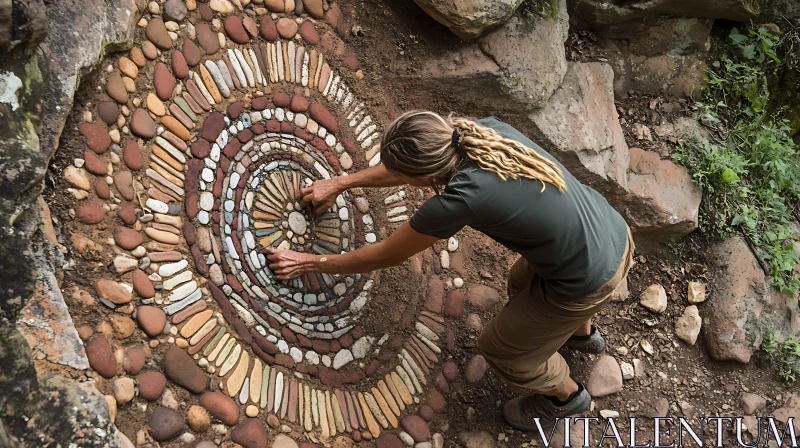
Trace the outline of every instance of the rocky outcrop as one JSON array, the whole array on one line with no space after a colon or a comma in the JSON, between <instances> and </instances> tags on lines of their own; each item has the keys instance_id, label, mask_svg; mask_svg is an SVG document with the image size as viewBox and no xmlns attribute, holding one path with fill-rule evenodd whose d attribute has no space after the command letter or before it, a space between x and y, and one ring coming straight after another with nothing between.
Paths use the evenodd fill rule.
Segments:
<instances>
[{"instance_id":1,"label":"rocky outcrop","mask_svg":"<svg viewBox=\"0 0 800 448\"><path fill-rule=\"evenodd\" d=\"M727 19L737 21L746 21L756 18L759 13L758 3L751 0L709 0L705 1L683 0L569 0L569 6L571 13L579 16L584 20L602 26L607 25L612 26L636 19L661 15L669 15L679 17L690 17L716 19Z\"/></svg>"},{"instance_id":2,"label":"rocky outcrop","mask_svg":"<svg viewBox=\"0 0 800 448\"><path fill-rule=\"evenodd\" d=\"M613 72L606 63L572 63L561 85L543 108L534 111L528 118L532 127L531 138L549 152L558 158L570 172L583 183L592 186L607 198L623 196L627 188L627 172L630 155L616 112L612 88Z\"/></svg>"},{"instance_id":3,"label":"rocky outcrop","mask_svg":"<svg viewBox=\"0 0 800 448\"><path fill-rule=\"evenodd\" d=\"M567 69L564 45L569 27L565 0L559 0L558 18L546 17L530 17L517 14L501 27L487 34L474 44L463 45L442 57L425 62L417 75L425 81L421 89L432 92L450 91L463 102L475 104L484 109L514 114L535 109L543 106L561 83Z\"/></svg>"},{"instance_id":4,"label":"rocky outcrop","mask_svg":"<svg viewBox=\"0 0 800 448\"><path fill-rule=\"evenodd\" d=\"M105 52L131 45L139 11L133 0L89 1L67 0L45 4L40 0L15 0L0 4L0 154L0 165L7 167L0 175L0 254L0 282L4 289L0 304L0 352L3 380L0 384L0 406L4 440L15 446L41 446L53 444L80 446L119 446L130 441L119 435L111 421L106 402L92 387L84 388L73 382L46 374L36 375L31 358L31 348L14 325L24 307L28 316L63 311L63 298L57 288L45 294L48 300L26 308L33 295L36 282L47 280L52 287L57 277L54 272L62 260L58 245L46 239L46 227L39 227L40 217L36 207L48 163L54 152L81 76L91 69ZM75 330L64 321L65 328L35 329L61 344L67 353L44 353L55 362L75 366L85 365L81 349L75 345Z\"/></svg>"},{"instance_id":5,"label":"rocky outcrop","mask_svg":"<svg viewBox=\"0 0 800 448\"><path fill-rule=\"evenodd\" d=\"M724 17L714 10L703 12L703 8L689 8L682 10L679 3L659 2L637 3L621 6L611 2L601 2L590 0L570 0L571 27L582 30L591 30L597 34L615 72L615 93L620 97L625 97L630 89L646 93L665 93L677 96L696 96L702 89L703 71L710 47L710 34L714 17ZM737 11L733 5L728 5L731 11ZM715 6L702 2L706 6Z\"/></svg>"},{"instance_id":6,"label":"rocky outcrop","mask_svg":"<svg viewBox=\"0 0 800 448\"><path fill-rule=\"evenodd\" d=\"M744 240L739 237L733 237L711 248L709 260L717 274L715 284L706 305L704 328L709 354L716 360L733 360L743 363L749 362L753 353L760 348L764 336L771 333L776 335L778 341L782 341L787 337L800 331L800 314L795 299L787 297L771 286L763 271Z\"/></svg>"},{"instance_id":7,"label":"rocky outcrop","mask_svg":"<svg viewBox=\"0 0 800 448\"><path fill-rule=\"evenodd\" d=\"M626 219L637 237L646 236L651 240L663 240L687 234L696 228L701 196L700 190L693 182L687 170L668 160L663 160L655 153L635 148L629 149L625 141L614 104L614 95L612 89L613 72L606 63L576 63L571 64L563 83L545 106L529 115L531 137L545 149L555 155L576 178L600 192Z\"/></svg>"},{"instance_id":8,"label":"rocky outcrop","mask_svg":"<svg viewBox=\"0 0 800 448\"><path fill-rule=\"evenodd\" d=\"M460 38L465 40L475 38L481 35L485 30L493 28L508 20L522 2L522 0L441 0L436 1L428 0L415 0L416 4L420 6L424 11L438 22L444 25Z\"/></svg>"},{"instance_id":9,"label":"rocky outcrop","mask_svg":"<svg viewBox=\"0 0 800 448\"><path fill-rule=\"evenodd\" d=\"M686 235L697 228L700 204L702 197L701 189L694 183L688 170L668 159L661 159L658 153L630 147L630 162L628 176L628 186L629 192L625 209L629 225L636 230L637 236L659 239L673 235Z\"/></svg>"}]
</instances>

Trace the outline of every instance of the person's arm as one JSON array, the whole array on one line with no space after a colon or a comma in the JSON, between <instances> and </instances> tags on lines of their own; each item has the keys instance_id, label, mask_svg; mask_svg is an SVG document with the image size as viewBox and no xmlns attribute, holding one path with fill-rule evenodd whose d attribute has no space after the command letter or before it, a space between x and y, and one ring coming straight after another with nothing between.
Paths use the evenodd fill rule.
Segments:
<instances>
[{"instance_id":1,"label":"person's arm","mask_svg":"<svg viewBox=\"0 0 800 448\"><path fill-rule=\"evenodd\" d=\"M330 179L324 179L315 181L312 185L306 188L301 188L302 204L311 204L319 215L332 206L337 196L344 191L351 188L366 187L389 187L402 185L406 183L398 176L387 169L384 165L380 164L347 176L340 176Z\"/></svg>"},{"instance_id":2,"label":"person's arm","mask_svg":"<svg viewBox=\"0 0 800 448\"><path fill-rule=\"evenodd\" d=\"M269 266L278 280L286 280L298 277L308 273L349 274L363 273L398 265L415 254L433 245L439 238L415 232L408 223L405 223L386 240L380 243L360 248L354 251L339 255L323 255L307 254L291 251L282 251L270 250L268 257L270 262Z\"/></svg>"}]
</instances>

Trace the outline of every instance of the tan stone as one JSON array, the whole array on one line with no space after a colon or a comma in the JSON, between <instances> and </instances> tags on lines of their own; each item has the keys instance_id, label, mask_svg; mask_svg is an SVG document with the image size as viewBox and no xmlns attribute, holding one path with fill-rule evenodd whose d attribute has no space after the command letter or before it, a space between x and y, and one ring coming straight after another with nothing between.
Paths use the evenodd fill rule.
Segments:
<instances>
[{"instance_id":1,"label":"tan stone","mask_svg":"<svg viewBox=\"0 0 800 448\"><path fill-rule=\"evenodd\" d=\"M202 63L199 67L203 83L205 85L213 99L218 103L222 103L222 97L217 86L214 81L210 73Z\"/></svg>"},{"instance_id":2,"label":"tan stone","mask_svg":"<svg viewBox=\"0 0 800 448\"><path fill-rule=\"evenodd\" d=\"M129 78L136 79L139 71L137 65L130 59L126 57L121 57L118 62L119 68L121 72Z\"/></svg>"},{"instance_id":3,"label":"tan stone","mask_svg":"<svg viewBox=\"0 0 800 448\"><path fill-rule=\"evenodd\" d=\"M400 377L396 372L391 372L391 379L395 385L403 401L407 405L411 405L413 402L413 398L410 392Z\"/></svg>"},{"instance_id":4,"label":"tan stone","mask_svg":"<svg viewBox=\"0 0 800 448\"><path fill-rule=\"evenodd\" d=\"M380 437L381 430L379 425L375 418L370 411L370 409L365 401L364 394L358 391L357 397L363 413L365 421L367 425L369 431L374 438Z\"/></svg>"},{"instance_id":5,"label":"tan stone","mask_svg":"<svg viewBox=\"0 0 800 448\"><path fill-rule=\"evenodd\" d=\"M378 383L378 389L386 403L391 410L393 414L399 416L400 414L400 410L395 402L395 400L386 383L382 379ZM376 399L378 398L376 395ZM379 402L380 405L380 399Z\"/></svg>"},{"instance_id":6,"label":"tan stone","mask_svg":"<svg viewBox=\"0 0 800 448\"><path fill-rule=\"evenodd\" d=\"M256 357L254 357L254 365L251 372L250 379L250 385L249 394L250 400L254 403L258 403L261 395L262 383L262 377L263 369L261 361Z\"/></svg>"},{"instance_id":7,"label":"tan stone","mask_svg":"<svg viewBox=\"0 0 800 448\"><path fill-rule=\"evenodd\" d=\"M151 227L146 227L144 230L145 234L150 238L158 242L166 244L180 244L180 237L172 233L160 230L155 229Z\"/></svg>"},{"instance_id":8,"label":"tan stone","mask_svg":"<svg viewBox=\"0 0 800 448\"><path fill-rule=\"evenodd\" d=\"M190 345L196 345L201 341L210 333L216 328L217 324L216 319L210 319L193 335L189 341Z\"/></svg>"},{"instance_id":9,"label":"tan stone","mask_svg":"<svg viewBox=\"0 0 800 448\"><path fill-rule=\"evenodd\" d=\"M196 333L213 315L213 310L209 309L195 315L181 328L180 333L184 338L190 337Z\"/></svg>"},{"instance_id":10,"label":"tan stone","mask_svg":"<svg viewBox=\"0 0 800 448\"><path fill-rule=\"evenodd\" d=\"M226 383L227 392L233 398L241 389L247 376L249 364L249 355L247 351L243 351L238 363L236 367Z\"/></svg>"},{"instance_id":11,"label":"tan stone","mask_svg":"<svg viewBox=\"0 0 800 448\"><path fill-rule=\"evenodd\" d=\"M145 102L148 110L154 114L160 117L166 115L166 109L163 102L153 93L149 93L147 97Z\"/></svg>"}]
</instances>

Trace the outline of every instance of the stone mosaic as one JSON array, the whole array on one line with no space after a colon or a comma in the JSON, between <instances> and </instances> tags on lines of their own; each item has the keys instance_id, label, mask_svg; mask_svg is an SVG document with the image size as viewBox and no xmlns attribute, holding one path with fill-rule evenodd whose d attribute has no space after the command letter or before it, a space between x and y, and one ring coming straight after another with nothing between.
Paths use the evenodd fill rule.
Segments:
<instances>
[{"instance_id":1,"label":"stone mosaic","mask_svg":"<svg viewBox=\"0 0 800 448\"><path fill-rule=\"evenodd\" d=\"M89 150L63 173L79 205L75 217L85 226L108 222L108 238L118 251L110 275L94 284L101 307L131 309L130 336L138 325L152 349L167 343L161 371L143 370L136 347L125 350L125 373L136 377L119 376L114 350L106 335L85 336L89 365L100 375L120 381L120 388L136 385L136 395L124 393L116 401L161 400L151 417L149 436L158 441L187 438L183 416L170 409L172 383L200 397L186 416L191 429L201 433L210 416L233 429L230 439L245 446L263 446L253 438L270 428L298 431L313 441L324 441L345 433L355 441L392 437L400 426L406 429L409 408L422 406L446 346L453 343L445 317L460 313L464 295L443 302L444 287L440 278L431 279L432 297L401 332L387 324L379 331L359 325L374 302L392 298L375 297L370 275L306 275L286 283L275 279L266 262L267 251L288 249L321 255L344 253L379 241L379 236L407 221L415 208L402 189L385 192L377 204L358 189L339 195L331 209L318 216L302 204L300 190L318 180L341 176L379 163L380 124L350 84L364 78L325 56L318 32L328 26L312 18L296 17L283 1L239 8L224 0L199 3L170 0L142 22L146 39L109 69L104 88L110 99L99 103L95 112L108 128L96 122L80 125ZM422 256L437 275L449 271L459 243L453 238ZM305 11L319 19L323 7L304 0ZM424 420L410 424L416 434L429 433ZM455 276L446 282L455 292L464 282ZM152 78L152 91L141 90L141 78Z\"/></svg>"}]
</instances>

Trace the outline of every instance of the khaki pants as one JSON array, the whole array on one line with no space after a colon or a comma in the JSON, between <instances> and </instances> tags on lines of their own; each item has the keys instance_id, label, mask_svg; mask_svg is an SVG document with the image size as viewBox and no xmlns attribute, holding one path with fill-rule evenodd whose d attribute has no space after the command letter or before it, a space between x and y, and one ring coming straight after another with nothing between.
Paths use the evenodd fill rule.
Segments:
<instances>
[{"instance_id":1,"label":"khaki pants","mask_svg":"<svg viewBox=\"0 0 800 448\"><path fill-rule=\"evenodd\" d=\"M558 352L559 348L589 319L602 308L619 284L625 279L633 262L634 243L628 228L628 238L621 262L613 278L595 292L581 299L569 302L557 300L542 290L541 278L533 272L527 261L521 258L515 262L510 271L508 281L510 301L489 323L479 337L479 349L488 362L513 390L551 395L565 388L570 379L570 370L562 356Z\"/></svg>"}]
</instances>

